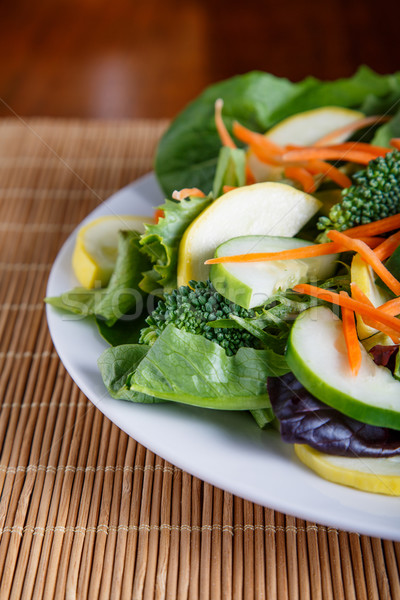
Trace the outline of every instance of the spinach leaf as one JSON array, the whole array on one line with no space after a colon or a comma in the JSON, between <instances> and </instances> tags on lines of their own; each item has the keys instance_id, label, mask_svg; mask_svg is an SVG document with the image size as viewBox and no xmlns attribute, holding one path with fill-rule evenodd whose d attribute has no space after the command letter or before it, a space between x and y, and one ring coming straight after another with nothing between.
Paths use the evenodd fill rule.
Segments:
<instances>
[{"instance_id":1,"label":"spinach leaf","mask_svg":"<svg viewBox=\"0 0 400 600\"><path fill-rule=\"evenodd\" d=\"M213 185L213 197L217 198L223 194L223 188L225 185L239 187L244 186L246 181L245 166L246 168L246 155L244 149L235 149L227 147L223 147L220 151Z\"/></svg>"},{"instance_id":2,"label":"spinach leaf","mask_svg":"<svg viewBox=\"0 0 400 600\"><path fill-rule=\"evenodd\" d=\"M224 120L231 133L234 119L257 132L264 132L283 119L299 112L325 106L339 106L358 109L368 114L379 114L387 111L394 113L393 104L400 99L400 72L393 75L380 75L365 67L361 67L351 78L328 82L322 82L314 78L310 77L298 83L292 83L285 79L257 71L234 77L209 87L178 116L164 135L158 147L155 168L159 182L166 195L170 196L174 189L195 186L208 193L212 188L221 144L214 122L214 108L215 100L221 97L224 101Z\"/></svg>"},{"instance_id":3,"label":"spinach leaf","mask_svg":"<svg viewBox=\"0 0 400 600\"><path fill-rule=\"evenodd\" d=\"M164 212L164 217L159 219L158 223L154 225L145 225L146 231L141 237L142 252L148 256L153 264L152 270L143 273L143 277L140 283L140 287L143 291L157 295L161 295L165 292L169 292L177 287L176 271L178 256L179 244L186 229L191 223L211 202L212 198L208 196L203 198L193 197L180 201L168 200L160 207Z\"/></svg>"},{"instance_id":4,"label":"spinach leaf","mask_svg":"<svg viewBox=\"0 0 400 600\"><path fill-rule=\"evenodd\" d=\"M222 347L200 335L190 334L169 324L147 353L130 379L130 389L160 398L208 408L231 410L246 410L270 407L266 384L266 380L269 375L276 376L287 372L286 360L271 350L258 350L251 348L240 348L236 355L228 357Z\"/></svg>"},{"instance_id":5,"label":"spinach leaf","mask_svg":"<svg viewBox=\"0 0 400 600\"><path fill-rule=\"evenodd\" d=\"M353 457L388 457L400 454L400 432L385 428L365 424L342 414L338 411L322 403L307 391L291 372L281 378L268 378L268 389L273 410L280 423L280 433L284 441L291 443L307 444L322 452L330 454Z\"/></svg>"},{"instance_id":6,"label":"spinach leaf","mask_svg":"<svg viewBox=\"0 0 400 600\"><path fill-rule=\"evenodd\" d=\"M106 288L88 290L84 288L78 287L62 294L58 297L45 298L45 302L66 311L83 316L95 315L103 320L106 326L111 327L124 315L129 312L133 313L135 308L138 315L143 311L144 297L139 288L139 283L142 277L142 271L149 267L149 259L140 252L140 234L134 231L121 231L119 234L117 259L114 271Z\"/></svg>"},{"instance_id":7,"label":"spinach leaf","mask_svg":"<svg viewBox=\"0 0 400 600\"><path fill-rule=\"evenodd\" d=\"M132 374L148 351L148 347L144 345L132 344L127 344L105 350L98 360L98 365L105 385L110 394L113 398L129 400L134 402L143 403L154 403L162 401L151 396L131 390L127 384Z\"/></svg>"},{"instance_id":8,"label":"spinach leaf","mask_svg":"<svg viewBox=\"0 0 400 600\"><path fill-rule=\"evenodd\" d=\"M128 313L115 322L111 327L107 325L103 318L95 317L95 321L100 334L111 346L117 346L125 344L134 344L138 343L142 329L147 326L146 325L147 310L142 310L138 315L135 307L134 313Z\"/></svg>"}]
</instances>

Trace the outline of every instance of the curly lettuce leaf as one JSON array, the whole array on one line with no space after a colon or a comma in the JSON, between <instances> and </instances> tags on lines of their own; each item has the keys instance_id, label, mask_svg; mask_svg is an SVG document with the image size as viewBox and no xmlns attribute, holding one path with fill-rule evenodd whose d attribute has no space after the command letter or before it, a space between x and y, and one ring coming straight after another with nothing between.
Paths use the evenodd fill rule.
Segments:
<instances>
[{"instance_id":1,"label":"curly lettuce leaf","mask_svg":"<svg viewBox=\"0 0 400 600\"><path fill-rule=\"evenodd\" d=\"M283 440L289 443L295 443L306 444L324 453L343 456L356 457L374 457L379 458L400 455L400 432L385 428L365 424L342 414L338 411L322 403L306 390L293 374L289 373L279 378L268 378L268 389L273 410L280 424L280 432Z\"/></svg>"},{"instance_id":2,"label":"curly lettuce leaf","mask_svg":"<svg viewBox=\"0 0 400 600\"><path fill-rule=\"evenodd\" d=\"M266 384L267 376L277 376L288 371L285 359L270 350L257 350L250 348L240 348L236 355L229 357L221 346L208 340L204 336L191 334L175 328L171 323L162 333L139 364L131 378L129 386L131 390L164 399L202 407L227 410L250 410L270 407Z\"/></svg>"},{"instance_id":3,"label":"curly lettuce leaf","mask_svg":"<svg viewBox=\"0 0 400 600\"><path fill-rule=\"evenodd\" d=\"M146 230L140 241L142 253L148 256L153 264L152 269L143 273L143 277L140 283L140 287L143 291L157 295L162 295L166 292L170 292L177 287L176 275L179 244L186 229L191 223L212 201L211 196L205 197L191 197L180 201L166 200L165 204L159 207L164 213L164 217L159 219L158 224L145 226Z\"/></svg>"},{"instance_id":4,"label":"curly lettuce leaf","mask_svg":"<svg viewBox=\"0 0 400 600\"><path fill-rule=\"evenodd\" d=\"M170 196L174 189L196 186L207 193L212 189L221 143L214 123L214 108L215 100L221 97L224 101L223 117L230 133L233 121L237 120L255 131L263 133L283 119L299 112L325 106L339 106L360 110L366 114L382 114L388 112L392 114L395 110L394 104L400 99L400 73L389 75L380 75L363 66L352 77L329 82L323 82L311 77L297 83L265 73L256 71L237 76L209 87L178 116L164 135L158 147L155 165L156 174L160 184L166 195Z\"/></svg>"}]
</instances>

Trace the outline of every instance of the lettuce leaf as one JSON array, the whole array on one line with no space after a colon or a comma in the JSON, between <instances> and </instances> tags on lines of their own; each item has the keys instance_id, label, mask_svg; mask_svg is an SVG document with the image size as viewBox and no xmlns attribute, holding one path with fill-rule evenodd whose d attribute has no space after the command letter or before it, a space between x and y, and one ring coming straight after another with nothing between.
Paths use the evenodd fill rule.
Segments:
<instances>
[{"instance_id":1,"label":"lettuce leaf","mask_svg":"<svg viewBox=\"0 0 400 600\"><path fill-rule=\"evenodd\" d=\"M322 403L306 390L293 374L289 373L279 378L268 378L268 389L273 410L280 424L280 431L282 439L289 443L295 443L306 444L324 453L343 456L356 457L388 457L400 454L400 432L385 428L365 424L344 415L338 411Z\"/></svg>"},{"instance_id":2,"label":"lettuce leaf","mask_svg":"<svg viewBox=\"0 0 400 600\"><path fill-rule=\"evenodd\" d=\"M173 190L195 186L207 193L212 189L221 144L214 122L214 103L217 98L224 98L224 120L231 132L234 119L255 131L264 132L283 119L299 112L323 106L333 105L357 109L369 114L393 113L397 109L394 105L400 98L400 72L392 75L380 75L363 66L352 77L330 82L323 82L311 77L297 83L265 73L256 71L237 76L209 87L176 118L162 138L158 147L155 164L155 170L160 184L166 195L170 196Z\"/></svg>"},{"instance_id":3,"label":"lettuce leaf","mask_svg":"<svg viewBox=\"0 0 400 600\"><path fill-rule=\"evenodd\" d=\"M200 335L194 335L178 329L170 323L144 357L131 377L128 386L132 391L164 399L202 407L229 410L248 410L270 407L266 384L267 376L278 376L288 371L285 359L270 350L256 350L252 348L241 348L235 356L228 357L223 348Z\"/></svg>"},{"instance_id":4,"label":"lettuce leaf","mask_svg":"<svg viewBox=\"0 0 400 600\"><path fill-rule=\"evenodd\" d=\"M105 350L98 360L98 365L105 385L112 398L128 400L139 403L153 403L162 401L150 396L133 391L126 385L130 377L140 362L148 351L148 347L144 345L132 344L128 344Z\"/></svg>"},{"instance_id":5,"label":"lettuce leaf","mask_svg":"<svg viewBox=\"0 0 400 600\"><path fill-rule=\"evenodd\" d=\"M164 211L164 218L160 218L157 224L145 226L146 230L140 241L142 253L148 256L153 264L152 269L143 273L143 277L140 282L140 288L145 292L162 296L164 292L169 292L177 287L176 274L179 244L186 229L191 223L211 202L211 196L202 198L192 197L180 201L166 200L165 204L159 207Z\"/></svg>"}]
</instances>

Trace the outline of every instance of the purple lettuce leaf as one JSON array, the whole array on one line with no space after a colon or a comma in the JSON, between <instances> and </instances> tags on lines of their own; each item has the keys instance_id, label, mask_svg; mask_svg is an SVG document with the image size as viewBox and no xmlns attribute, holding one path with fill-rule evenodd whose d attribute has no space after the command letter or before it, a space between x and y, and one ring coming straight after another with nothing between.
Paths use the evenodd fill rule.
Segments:
<instances>
[{"instance_id":1,"label":"purple lettuce leaf","mask_svg":"<svg viewBox=\"0 0 400 600\"><path fill-rule=\"evenodd\" d=\"M291 372L290 373L281 377L268 377L268 390L273 410L280 424L280 430L282 438L285 442L292 443L306 444L324 453L352 457L388 457L400 454L400 431L365 424L342 414L338 411L322 403L306 390Z\"/></svg>"}]
</instances>

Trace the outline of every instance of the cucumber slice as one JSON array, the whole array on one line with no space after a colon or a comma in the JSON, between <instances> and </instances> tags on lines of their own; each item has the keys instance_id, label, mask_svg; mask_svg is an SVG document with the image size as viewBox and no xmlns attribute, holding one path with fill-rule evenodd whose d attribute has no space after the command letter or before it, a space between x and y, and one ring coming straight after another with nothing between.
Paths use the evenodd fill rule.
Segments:
<instances>
[{"instance_id":1,"label":"cucumber slice","mask_svg":"<svg viewBox=\"0 0 400 600\"><path fill-rule=\"evenodd\" d=\"M332 276L336 269L338 255L331 255L299 260L295 259L252 263L228 263L213 265L210 272L210 278L217 291L230 300L247 309L263 304L271 296L278 291L288 289L299 283L321 279L326 279ZM312 245L312 242L294 238L256 235L236 237L218 246L214 257L230 256L255 252L277 252Z\"/></svg>"},{"instance_id":2,"label":"cucumber slice","mask_svg":"<svg viewBox=\"0 0 400 600\"><path fill-rule=\"evenodd\" d=\"M315 307L302 312L293 325L287 347L286 356L289 367L304 386L321 401L345 414L365 423L400 430L400 382L395 380L390 371L384 367L376 365L361 344L362 362L358 375L354 376L350 370L342 327L342 323L328 307Z\"/></svg>"}]
</instances>

